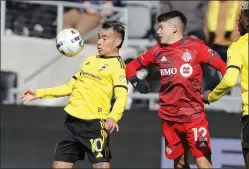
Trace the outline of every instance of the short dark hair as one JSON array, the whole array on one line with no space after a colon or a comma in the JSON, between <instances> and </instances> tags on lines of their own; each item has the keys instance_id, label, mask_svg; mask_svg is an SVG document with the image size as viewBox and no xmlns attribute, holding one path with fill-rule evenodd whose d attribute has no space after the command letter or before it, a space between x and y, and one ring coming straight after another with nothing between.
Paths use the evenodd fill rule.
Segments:
<instances>
[{"instance_id":1,"label":"short dark hair","mask_svg":"<svg viewBox=\"0 0 249 169\"><path fill-rule=\"evenodd\" d=\"M160 22L165 22L170 19L177 17L180 19L184 27L183 26L184 31L187 24L187 19L186 17L182 12L174 10L175 11L172 11L165 13L160 14L157 18L157 21Z\"/></svg>"},{"instance_id":2,"label":"short dark hair","mask_svg":"<svg viewBox=\"0 0 249 169\"><path fill-rule=\"evenodd\" d=\"M125 34L125 28L124 24L118 21L106 21L102 24L101 28L104 29L114 29L112 30L120 34L122 39L122 41L118 47L119 48L121 48L124 40Z\"/></svg>"}]
</instances>

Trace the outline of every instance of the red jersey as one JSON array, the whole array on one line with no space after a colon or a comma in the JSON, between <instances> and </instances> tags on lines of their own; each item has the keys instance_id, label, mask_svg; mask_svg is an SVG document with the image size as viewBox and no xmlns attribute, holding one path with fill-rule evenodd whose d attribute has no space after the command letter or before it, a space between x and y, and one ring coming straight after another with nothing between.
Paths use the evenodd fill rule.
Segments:
<instances>
[{"instance_id":1,"label":"red jersey","mask_svg":"<svg viewBox=\"0 0 249 169\"><path fill-rule=\"evenodd\" d=\"M226 70L226 63L222 61L217 53L204 44L204 42L199 40L185 37L181 40L169 46L156 45L128 64L126 68L126 73L128 79L136 75L136 71L150 64L156 64L161 76L160 77L160 83L161 85L159 94L160 102L159 116L163 119L175 122L191 122L197 119L200 115L204 114L204 104L202 100L202 95L201 91L202 83L202 70L201 63L207 63L209 64L218 70L224 75Z\"/></svg>"}]
</instances>

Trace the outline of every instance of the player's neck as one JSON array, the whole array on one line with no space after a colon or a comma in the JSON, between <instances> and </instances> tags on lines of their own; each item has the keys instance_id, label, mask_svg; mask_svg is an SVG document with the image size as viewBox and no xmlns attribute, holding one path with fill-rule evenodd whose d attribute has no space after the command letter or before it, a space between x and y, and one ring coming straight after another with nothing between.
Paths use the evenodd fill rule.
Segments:
<instances>
[{"instance_id":1,"label":"player's neck","mask_svg":"<svg viewBox=\"0 0 249 169\"><path fill-rule=\"evenodd\" d=\"M171 40L166 46L168 46L173 47L173 48L178 46L180 42L183 38L185 36L181 35L180 36L176 36L173 38Z\"/></svg>"},{"instance_id":2,"label":"player's neck","mask_svg":"<svg viewBox=\"0 0 249 169\"><path fill-rule=\"evenodd\" d=\"M114 51L112 52L111 52L105 55L105 57L108 57L119 56L119 51Z\"/></svg>"},{"instance_id":3,"label":"player's neck","mask_svg":"<svg viewBox=\"0 0 249 169\"><path fill-rule=\"evenodd\" d=\"M169 45L170 45L174 44L178 42L182 39L183 39L184 36L182 35L177 35L173 37L171 41L170 43L169 41Z\"/></svg>"}]
</instances>

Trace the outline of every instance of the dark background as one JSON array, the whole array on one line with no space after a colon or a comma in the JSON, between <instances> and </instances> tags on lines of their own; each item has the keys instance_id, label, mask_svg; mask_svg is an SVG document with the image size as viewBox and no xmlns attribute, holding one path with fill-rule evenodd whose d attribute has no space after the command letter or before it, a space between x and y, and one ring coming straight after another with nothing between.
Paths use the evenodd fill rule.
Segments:
<instances>
[{"instance_id":1,"label":"dark background","mask_svg":"<svg viewBox=\"0 0 249 169\"><path fill-rule=\"evenodd\" d=\"M51 168L55 145L61 135L66 114L62 108L24 106L8 105L1 105L1 168L13 167L24 168ZM113 167L134 168L160 168L161 150L161 121L157 115L156 111L141 110L134 110L124 112L123 119L119 122L120 132L114 132L111 136L111 148L113 158L111 162ZM240 138L240 133L239 121L241 114L230 114L222 112L207 111L209 122L209 126L212 137L225 138ZM87 158L87 161L83 163L78 161L75 167L92 167Z\"/></svg>"}]
</instances>

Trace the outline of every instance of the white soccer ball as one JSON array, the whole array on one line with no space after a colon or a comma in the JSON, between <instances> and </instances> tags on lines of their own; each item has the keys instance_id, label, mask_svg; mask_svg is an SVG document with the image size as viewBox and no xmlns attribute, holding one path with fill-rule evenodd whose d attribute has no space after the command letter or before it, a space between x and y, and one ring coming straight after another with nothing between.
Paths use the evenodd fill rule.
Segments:
<instances>
[{"instance_id":1,"label":"white soccer ball","mask_svg":"<svg viewBox=\"0 0 249 169\"><path fill-rule=\"evenodd\" d=\"M76 56L78 54L83 50L84 44L84 40L81 35L79 31L73 28L66 28L68 29L64 29L57 35L56 40L56 45L57 49L62 55L70 57Z\"/></svg>"}]
</instances>

